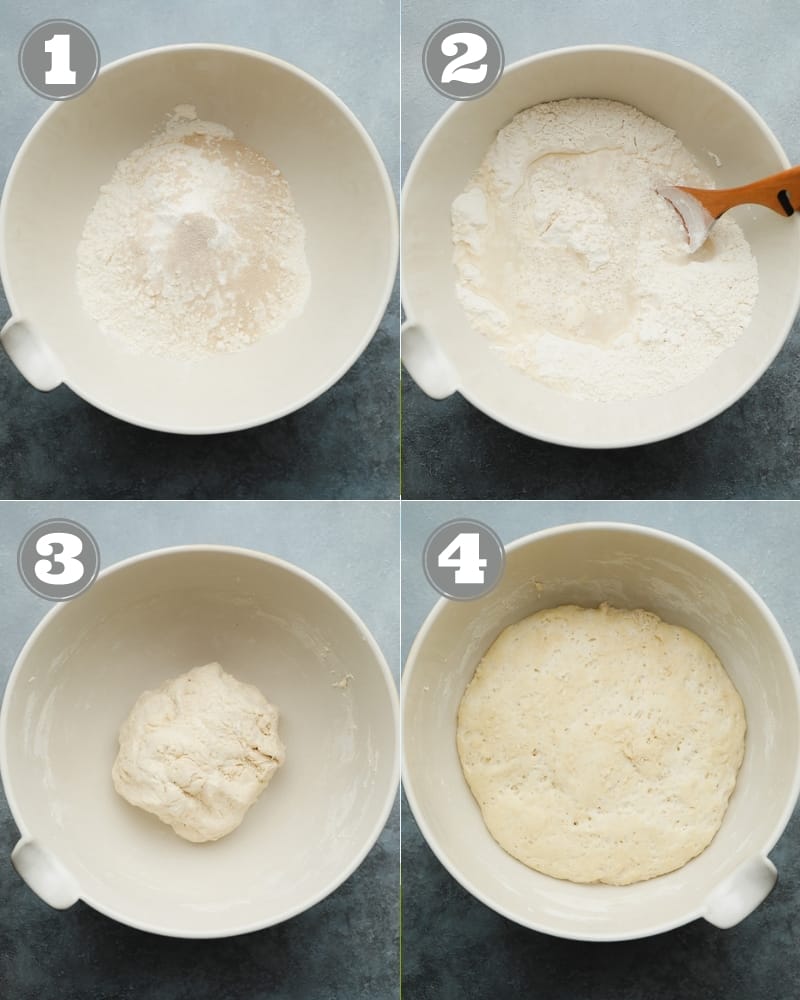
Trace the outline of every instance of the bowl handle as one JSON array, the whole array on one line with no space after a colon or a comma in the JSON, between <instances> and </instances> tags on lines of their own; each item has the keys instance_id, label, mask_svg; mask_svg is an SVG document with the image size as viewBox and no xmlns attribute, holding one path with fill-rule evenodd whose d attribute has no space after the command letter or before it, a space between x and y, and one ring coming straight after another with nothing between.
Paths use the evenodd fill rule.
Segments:
<instances>
[{"instance_id":1,"label":"bowl handle","mask_svg":"<svg viewBox=\"0 0 800 1000\"><path fill-rule=\"evenodd\" d=\"M18 873L28 886L45 902L56 909L67 909L80 899L77 883L57 859L50 854L34 841L23 838L15 846L11 855L12 862Z\"/></svg>"},{"instance_id":2,"label":"bowl handle","mask_svg":"<svg viewBox=\"0 0 800 1000\"><path fill-rule=\"evenodd\" d=\"M716 888L707 899L703 914L706 920L720 928L727 929L737 924L750 914L769 894L777 880L777 871L773 863L766 856L758 856L747 861L737 869Z\"/></svg>"},{"instance_id":3,"label":"bowl handle","mask_svg":"<svg viewBox=\"0 0 800 1000\"><path fill-rule=\"evenodd\" d=\"M11 360L23 376L36 388L43 391L51 391L63 382L61 367L50 349L44 341L25 321L12 317L0 331L0 341Z\"/></svg>"},{"instance_id":4,"label":"bowl handle","mask_svg":"<svg viewBox=\"0 0 800 1000\"><path fill-rule=\"evenodd\" d=\"M443 399L453 394L458 389L458 379L456 371L441 349L428 334L422 326L408 320L402 327L401 348L401 358L406 369L420 388L433 399Z\"/></svg>"}]
</instances>

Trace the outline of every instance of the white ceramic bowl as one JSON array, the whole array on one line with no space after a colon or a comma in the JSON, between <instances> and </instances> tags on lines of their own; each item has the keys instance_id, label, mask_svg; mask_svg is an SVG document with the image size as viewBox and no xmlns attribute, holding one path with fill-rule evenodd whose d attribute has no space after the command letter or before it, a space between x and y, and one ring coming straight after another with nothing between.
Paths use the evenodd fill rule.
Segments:
<instances>
[{"instance_id":1,"label":"white ceramic bowl","mask_svg":"<svg viewBox=\"0 0 800 1000\"><path fill-rule=\"evenodd\" d=\"M744 208L735 211L758 261L761 287L751 323L740 339L693 382L659 398L609 403L574 400L499 362L486 339L472 329L456 297L449 208L478 166L497 133L518 111L545 101L574 97L608 98L631 104L675 130L700 163L712 169L718 187L734 186L790 166L779 142L753 108L729 87L700 68L665 54L630 47L603 45L549 51L509 66L497 86L481 100L454 103L426 138L409 169L403 196L403 299L408 320L403 334L403 360L410 374L427 394L441 399L457 391L495 420L527 435L561 444L592 448L622 447L655 441L686 431L714 417L741 397L763 373L784 344L800 304L800 228L766 209ZM714 170L710 152L719 157L722 165Z\"/></svg>"},{"instance_id":2,"label":"white ceramic bowl","mask_svg":"<svg viewBox=\"0 0 800 1000\"><path fill-rule=\"evenodd\" d=\"M265 54L226 46L193 44L166 47L138 53L105 66L90 89L75 100L54 103L30 132L13 163L0 207L0 270L13 317L2 333L3 345L21 372L39 389L51 389L63 382L92 404L129 422L161 430L188 433L221 432L261 424L292 412L324 392L345 373L367 346L384 313L395 278L398 239L395 202L387 172L370 138L351 112L331 91L297 68ZM311 275L311 294L301 316L242 352L190 362L127 353L114 337L104 336L83 309L75 283L76 249L87 216L119 160L144 143L177 104L194 104L200 117L227 125L239 140L268 156L285 174L307 233L306 249Z\"/></svg>"},{"instance_id":3,"label":"white ceramic bowl","mask_svg":"<svg viewBox=\"0 0 800 1000\"><path fill-rule=\"evenodd\" d=\"M153 932L182 937L221 937L263 928L297 914L325 897L352 873L380 835L396 795L399 772L399 722L396 690L383 656L362 622L330 589L301 570L275 558L244 550L207 545L154 551L107 569L84 595L51 611L32 634L13 669L0 714L0 766L7 798L22 836L11 857L24 880L47 902L62 909L80 899L119 921ZM281 710L280 732L287 749L286 762L236 831L216 843L197 845L183 840L158 819L126 803L110 781L119 727L139 694L188 669L214 660L242 681L256 684Z\"/></svg>"},{"instance_id":4,"label":"white ceramic bowl","mask_svg":"<svg viewBox=\"0 0 800 1000\"><path fill-rule=\"evenodd\" d=\"M730 927L751 912L771 890L777 873L767 856L788 822L800 790L800 686L795 661L783 633L764 603L743 579L711 554L679 538L647 528L623 524L589 523L552 528L519 540L507 547L507 563L501 583L487 597L471 602L438 602L413 643L403 677L404 787L420 829L441 862L466 889L491 908L526 927L567 938L602 941L636 938L658 933L702 917L721 927ZM694 630L714 648L744 700L748 727L745 757L730 804L718 834L703 853L675 872L630 886L578 885L535 872L510 856L491 838L461 770L456 747L456 709L481 657L503 628L538 610L570 603L594 607L604 599L617 607L650 609L667 621Z\"/></svg>"}]
</instances>

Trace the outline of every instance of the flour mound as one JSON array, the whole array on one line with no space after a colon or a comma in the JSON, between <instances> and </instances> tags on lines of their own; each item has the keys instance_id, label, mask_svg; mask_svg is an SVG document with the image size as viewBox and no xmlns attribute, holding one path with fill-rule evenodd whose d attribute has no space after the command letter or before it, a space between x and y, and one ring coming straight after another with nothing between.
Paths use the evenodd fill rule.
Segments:
<instances>
[{"instance_id":1,"label":"flour mound","mask_svg":"<svg viewBox=\"0 0 800 1000\"><path fill-rule=\"evenodd\" d=\"M153 814L186 840L196 842L215 841L236 829L285 759L285 750L278 734L278 712L253 685L244 684L222 670L218 662L196 668L139 697L119 733L119 752L111 771L116 791L131 804Z\"/></svg>"},{"instance_id":2,"label":"flour mound","mask_svg":"<svg viewBox=\"0 0 800 1000\"><path fill-rule=\"evenodd\" d=\"M463 771L491 835L512 857L545 874L579 883L629 884L679 869L706 848L721 825L743 756L746 724L742 700L710 646L689 630L666 624L651 612L614 609L604 604L596 609L566 606L539 612L505 629L484 656L462 699L458 712L457 743Z\"/></svg>"},{"instance_id":3,"label":"flour mound","mask_svg":"<svg viewBox=\"0 0 800 1000\"><path fill-rule=\"evenodd\" d=\"M574 398L608 401L658 396L693 380L738 339L750 320L758 292L757 263L739 225L728 215L717 221L707 245L690 257L685 230L676 212L655 190L666 183L714 187L672 130L627 105L602 99L571 99L541 104L521 112L498 134L476 175L451 207L457 295L473 327L487 338L504 363Z\"/></svg>"},{"instance_id":4,"label":"flour mound","mask_svg":"<svg viewBox=\"0 0 800 1000\"><path fill-rule=\"evenodd\" d=\"M263 335L276 332L301 313L309 294L310 278L305 255L305 230L296 210L287 181L269 160L236 140L230 130L218 124L198 120L194 107L177 106L161 132L120 162L87 219L77 253L77 285L85 310L106 334L117 337L129 351L187 360L244 349Z\"/></svg>"}]
</instances>

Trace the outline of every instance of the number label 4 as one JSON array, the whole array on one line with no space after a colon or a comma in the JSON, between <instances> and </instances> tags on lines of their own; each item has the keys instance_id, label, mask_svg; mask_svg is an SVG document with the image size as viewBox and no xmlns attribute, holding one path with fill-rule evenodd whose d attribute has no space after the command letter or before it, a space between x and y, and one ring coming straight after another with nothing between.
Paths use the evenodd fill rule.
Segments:
<instances>
[{"instance_id":1,"label":"number label 4","mask_svg":"<svg viewBox=\"0 0 800 1000\"><path fill-rule=\"evenodd\" d=\"M441 551L438 557L438 565L442 568L455 568L454 582L458 584L484 584L484 570L488 561L480 556L480 534L461 532Z\"/></svg>"}]
</instances>

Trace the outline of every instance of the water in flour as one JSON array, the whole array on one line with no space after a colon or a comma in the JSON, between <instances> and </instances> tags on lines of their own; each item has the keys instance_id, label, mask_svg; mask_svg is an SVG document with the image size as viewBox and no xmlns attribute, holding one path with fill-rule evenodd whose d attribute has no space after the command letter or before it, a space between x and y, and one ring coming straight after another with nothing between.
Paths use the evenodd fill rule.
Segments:
<instances>
[{"instance_id":1,"label":"water in flour","mask_svg":"<svg viewBox=\"0 0 800 1000\"><path fill-rule=\"evenodd\" d=\"M728 215L719 220L706 247L689 256L686 234L676 212L654 190L662 183L714 186L673 132L629 105L602 99L571 99L538 105L520 113L498 134L476 175L451 207L458 297L474 328L487 337L504 362L575 398L606 401L657 396L691 381L738 339L750 320L758 289L757 264L739 225Z\"/></svg>"},{"instance_id":2,"label":"water in flour","mask_svg":"<svg viewBox=\"0 0 800 1000\"><path fill-rule=\"evenodd\" d=\"M77 283L84 307L104 332L119 338L132 351L188 360L247 347L264 334L275 332L303 310L311 283L305 255L305 233L285 177L267 158L236 140L230 130L221 125L199 120L193 106L178 106L160 133L120 162L87 219L78 249Z\"/></svg>"}]
</instances>

